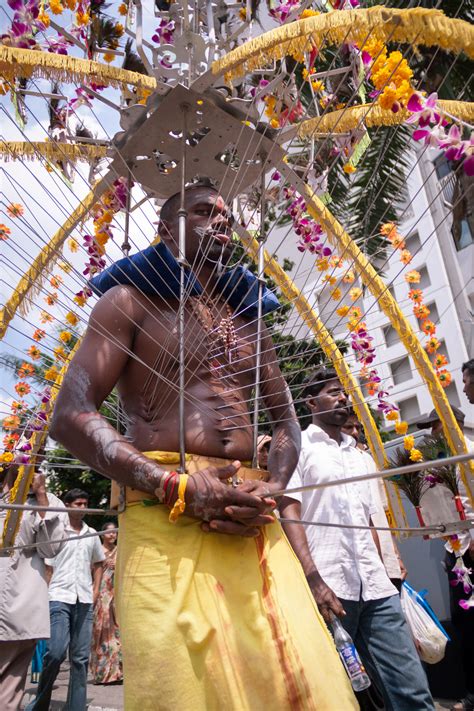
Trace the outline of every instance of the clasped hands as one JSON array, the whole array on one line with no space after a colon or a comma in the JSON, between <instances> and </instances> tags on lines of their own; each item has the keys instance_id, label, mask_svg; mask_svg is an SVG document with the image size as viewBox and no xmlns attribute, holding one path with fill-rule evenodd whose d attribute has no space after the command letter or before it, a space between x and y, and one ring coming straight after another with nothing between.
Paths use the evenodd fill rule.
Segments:
<instances>
[{"instance_id":1,"label":"clasped hands","mask_svg":"<svg viewBox=\"0 0 474 711\"><path fill-rule=\"evenodd\" d=\"M276 500L270 495L279 488L277 484L258 480L246 480L236 486L230 486L227 480L237 474L241 464L236 460L231 464L220 467L209 467L194 474L189 478L185 494L186 508L186 515L202 520L201 529L206 532L215 532L250 537L258 535L260 527L274 522L274 517L271 513L276 506Z\"/></svg>"}]
</instances>

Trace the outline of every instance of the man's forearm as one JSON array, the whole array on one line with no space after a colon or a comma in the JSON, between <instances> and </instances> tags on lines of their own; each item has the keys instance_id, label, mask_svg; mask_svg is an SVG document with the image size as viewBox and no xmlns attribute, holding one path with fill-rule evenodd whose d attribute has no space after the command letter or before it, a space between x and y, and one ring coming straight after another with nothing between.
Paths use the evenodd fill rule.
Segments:
<instances>
[{"instance_id":1,"label":"man's forearm","mask_svg":"<svg viewBox=\"0 0 474 711\"><path fill-rule=\"evenodd\" d=\"M286 487L297 465L301 443L301 431L298 423L292 419L275 425L273 433L268 462L268 469L270 473L270 481L277 483L281 489Z\"/></svg>"},{"instance_id":2,"label":"man's forearm","mask_svg":"<svg viewBox=\"0 0 474 711\"><path fill-rule=\"evenodd\" d=\"M73 413L68 414L63 411L55 415L50 433L53 439L59 442L76 457L93 469L123 485L153 494L159 486L164 470L155 462L147 458L129 443L126 438L119 434L107 421L101 414L96 411Z\"/></svg>"}]
</instances>

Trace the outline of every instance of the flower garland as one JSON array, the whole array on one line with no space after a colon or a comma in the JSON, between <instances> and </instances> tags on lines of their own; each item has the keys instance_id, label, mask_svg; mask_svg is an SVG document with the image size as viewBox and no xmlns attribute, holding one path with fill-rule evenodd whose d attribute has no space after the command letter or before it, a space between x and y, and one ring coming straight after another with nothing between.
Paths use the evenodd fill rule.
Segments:
<instances>
[{"instance_id":1,"label":"flower garland","mask_svg":"<svg viewBox=\"0 0 474 711\"><path fill-rule=\"evenodd\" d=\"M448 361L444 355L435 353L442 344L436 336L437 328L434 322L429 319L430 309L424 302L424 295L422 289L416 288L420 281L421 277L420 273L414 269L407 272L404 277L410 287L408 295L413 304L413 312L420 324L420 329L428 338L424 345L428 353L433 356L432 363L439 381L443 388L448 387L452 380L452 376L447 369ZM405 265L409 264L414 258L406 247L405 239L398 231L397 226L393 223L384 223L380 229L380 234L387 238L395 249L399 252L400 261Z\"/></svg>"},{"instance_id":2,"label":"flower garland","mask_svg":"<svg viewBox=\"0 0 474 711\"><path fill-rule=\"evenodd\" d=\"M23 361L16 372L18 379L13 388L20 399L12 402L10 414L3 419L2 428L5 432L3 439L4 450L0 457L0 466L12 463L23 465L30 463L30 453L32 449L31 439L35 431L43 431L47 427L49 404L51 393L50 385L39 391L34 389L27 381L38 373L35 365L44 355L38 344L48 335L44 329L36 328L31 336L35 343L27 348L26 354L34 362ZM89 278L105 267L105 246L109 239L113 238L111 224L114 214L127 206L128 186L126 178L119 178L94 206L93 211L94 236L86 234L83 239L88 255L83 274ZM61 367L67 360L74 343L74 335L70 330L64 329L58 333L58 344L53 350L54 358L44 373L44 379L50 383L54 383L59 375ZM60 275L51 275L49 283L53 290L44 296L44 300L49 307L54 306L59 298L58 290L62 287L63 279ZM75 294L73 301L80 306L84 306L93 292L87 287ZM65 323L74 328L79 323L79 316L72 310L65 315ZM21 216L25 210L18 204L11 204L7 209L9 216L13 218ZM44 309L40 314L41 324L54 322L54 317ZM25 399L30 395L36 396L38 404L30 408ZM20 429L30 434L27 439L20 444ZM72 251L77 251L78 244L74 240L70 240L69 245L73 245ZM10 229L4 225L0 227L6 235L10 234ZM68 264L59 265L66 273L70 270Z\"/></svg>"}]
</instances>

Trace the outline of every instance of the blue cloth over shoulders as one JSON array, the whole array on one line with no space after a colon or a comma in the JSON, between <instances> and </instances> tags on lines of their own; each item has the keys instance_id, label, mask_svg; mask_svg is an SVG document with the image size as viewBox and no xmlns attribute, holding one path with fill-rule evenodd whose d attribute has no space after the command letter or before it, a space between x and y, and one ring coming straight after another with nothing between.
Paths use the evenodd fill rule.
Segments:
<instances>
[{"instance_id":1,"label":"blue cloth over shoulders","mask_svg":"<svg viewBox=\"0 0 474 711\"><path fill-rule=\"evenodd\" d=\"M132 285L147 296L160 296L165 299L179 297L180 267L176 259L164 243L159 242L131 256L119 260L90 280L89 285L95 293L101 296L116 285ZM236 312L250 318L257 317L258 291L258 278L248 269L239 265L225 271L217 281L216 289ZM204 291L196 276L191 270L186 270L185 287L190 296L198 296ZM278 308L280 304L275 294L264 285L262 304L264 315Z\"/></svg>"}]
</instances>

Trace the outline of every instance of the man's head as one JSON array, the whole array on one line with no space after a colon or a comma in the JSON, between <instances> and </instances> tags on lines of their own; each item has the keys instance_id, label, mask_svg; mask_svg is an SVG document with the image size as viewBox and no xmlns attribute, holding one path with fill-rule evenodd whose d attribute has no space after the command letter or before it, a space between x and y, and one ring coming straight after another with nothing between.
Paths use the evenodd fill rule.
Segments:
<instances>
[{"instance_id":1,"label":"man's head","mask_svg":"<svg viewBox=\"0 0 474 711\"><path fill-rule=\"evenodd\" d=\"M428 416L423 417L415 426L419 429L431 429L431 436L438 436L443 434L443 429L441 421L435 409L433 409ZM463 430L465 421L465 415L463 411L453 405L449 405L460 428Z\"/></svg>"},{"instance_id":2,"label":"man's head","mask_svg":"<svg viewBox=\"0 0 474 711\"><path fill-rule=\"evenodd\" d=\"M68 512L71 522L79 523L84 517L83 509L88 507L89 495L84 491L78 488L70 489L64 496L63 499L64 504L69 510Z\"/></svg>"},{"instance_id":3,"label":"man's head","mask_svg":"<svg viewBox=\"0 0 474 711\"><path fill-rule=\"evenodd\" d=\"M186 259L191 265L198 264L202 261L212 264L216 264L220 261L224 266L228 261L232 252L232 229L233 219L231 211L216 189L208 181L202 180L187 187L185 191L185 208L187 212L186 223ZM179 192L168 199L161 208L159 230L160 237L174 255L178 257L179 221L179 211L181 199Z\"/></svg>"},{"instance_id":4,"label":"man's head","mask_svg":"<svg viewBox=\"0 0 474 711\"><path fill-rule=\"evenodd\" d=\"M340 428L345 424L348 416L348 399L334 369L323 367L319 367L313 373L311 377L306 384L304 390L304 396L308 407L312 415L313 423L326 430L326 426Z\"/></svg>"},{"instance_id":5,"label":"man's head","mask_svg":"<svg viewBox=\"0 0 474 711\"><path fill-rule=\"evenodd\" d=\"M272 438L268 435L262 435L258 437L257 444L258 464L261 469L267 469L268 465L268 460L270 447Z\"/></svg>"},{"instance_id":6,"label":"man's head","mask_svg":"<svg viewBox=\"0 0 474 711\"><path fill-rule=\"evenodd\" d=\"M464 386L463 390L470 404L474 404L474 358L472 358L466 362L462 366L462 373Z\"/></svg>"},{"instance_id":7,"label":"man's head","mask_svg":"<svg viewBox=\"0 0 474 711\"><path fill-rule=\"evenodd\" d=\"M346 421L342 427L342 431L346 434L354 438L357 444L359 443L362 433L362 426L357 417L355 413L352 408L349 410L349 414Z\"/></svg>"}]
</instances>

